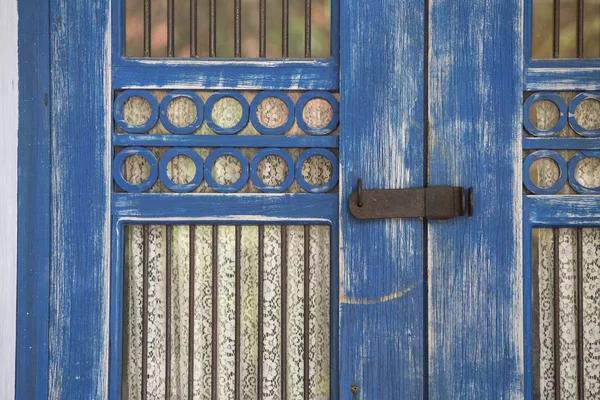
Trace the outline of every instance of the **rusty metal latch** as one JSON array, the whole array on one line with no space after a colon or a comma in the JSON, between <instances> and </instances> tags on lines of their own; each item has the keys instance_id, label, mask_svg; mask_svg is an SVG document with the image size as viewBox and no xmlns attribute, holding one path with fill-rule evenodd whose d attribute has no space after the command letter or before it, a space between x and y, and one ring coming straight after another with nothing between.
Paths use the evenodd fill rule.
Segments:
<instances>
[{"instance_id":1,"label":"rusty metal latch","mask_svg":"<svg viewBox=\"0 0 600 400\"><path fill-rule=\"evenodd\" d=\"M438 220L446 220L462 216L472 217L473 213L473 188L452 187L448 186L406 189L362 190L362 180L359 178L356 192L350 196L349 207L352 215L359 219L411 218L424 218Z\"/></svg>"}]
</instances>

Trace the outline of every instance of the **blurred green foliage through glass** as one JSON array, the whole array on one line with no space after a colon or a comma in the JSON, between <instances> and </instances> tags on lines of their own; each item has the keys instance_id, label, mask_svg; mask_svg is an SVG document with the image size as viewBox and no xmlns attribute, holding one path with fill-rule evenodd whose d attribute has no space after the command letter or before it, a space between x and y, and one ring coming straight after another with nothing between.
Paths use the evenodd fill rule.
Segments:
<instances>
[{"instance_id":1,"label":"blurred green foliage through glass","mask_svg":"<svg viewBox=\"0 0 600 400\"><path fill-rule=\"evenodd\" d=\"M533 0L533 23L532 46L532 58L537 59L548 59L553 58L554 28L554 0ZM560 27L559 42L560 58L577 58L578 0L560 0ZM583 0L584 9L583 28L583 58L600 58L600 0Z\"/></svg>"},{"instance_id":2,"label":"blurred green foliage through glass","mask_svg":"<svg viewBox=\"0 0 600 400\"><path fill-rule=\"evenodd\" d=\"M317 58L328 58L330 54L330 17L331 11L330 0L312 0L311 16L312 36L312 57ZM259 0L241 0L241 36L242 58L259 58ZM216 24L217 58L232 58L234 54L234 0L216 0ZM143 57L143 0L125 0L126 36L125 56L130 57ZM152 57L167 57L167 0L152 0L151 9L151 51ZM266 0L266 37L268 58L280 58L282 53L282 0ZM304 0L289 0L289 58L304 58ZM175 0L175 57L190 57L190 0ZM209 57L209 0L198 0L198 57L205 58Z\"/></svg>"}]
</instances>

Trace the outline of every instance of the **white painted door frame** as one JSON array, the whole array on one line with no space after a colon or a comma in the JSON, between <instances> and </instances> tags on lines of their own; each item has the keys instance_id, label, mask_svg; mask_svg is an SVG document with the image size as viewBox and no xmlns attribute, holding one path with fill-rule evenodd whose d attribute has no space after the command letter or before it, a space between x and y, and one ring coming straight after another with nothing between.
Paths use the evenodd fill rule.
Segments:
<instances>
[{"instance_id":1,"label":"white painted door frame","mask_svg":"<svg viewBox=\"0 0 600 400\"><path fill-rule=\"evenodd\" d=\"M0 153L1 166L0 171L0 273L2 277L0 283L0 350L0 399L13 399L15 395L15 362L16 328L16 286L17 264L17 153L18 131L18 33L17 0L1 0L0 5L0 35L2 46L0 46L0 119L2 123Z\"/></svg>"}]
</instances>

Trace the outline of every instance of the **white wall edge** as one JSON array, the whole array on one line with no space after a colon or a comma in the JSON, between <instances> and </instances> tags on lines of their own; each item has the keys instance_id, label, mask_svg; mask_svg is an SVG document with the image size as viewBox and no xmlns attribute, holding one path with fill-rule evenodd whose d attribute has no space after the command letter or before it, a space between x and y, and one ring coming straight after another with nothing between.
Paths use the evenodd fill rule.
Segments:
<instances>
[{"instance_id":1,"label":"white wall edge","mask_svg":"<svg viewBox=\"0 0 600 400\"><path fill-rule=\"evenodd\" d=\"M15 399L15 360L16 338L16 300L17 278L17 159L18 125L18 27L17 0L1 0L0 5L0 64L0 119L2 126L0 133L0 159L2 163L0 170L0 333L0 399Z\"/></svg>"}]
</instances>

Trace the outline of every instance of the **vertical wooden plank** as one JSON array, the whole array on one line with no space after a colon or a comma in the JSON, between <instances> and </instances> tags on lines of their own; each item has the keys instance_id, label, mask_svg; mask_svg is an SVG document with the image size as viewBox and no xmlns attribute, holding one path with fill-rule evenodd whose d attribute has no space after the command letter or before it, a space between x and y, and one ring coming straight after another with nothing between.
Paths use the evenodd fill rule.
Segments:
<instances>
[{"instance_id":1,"label":"vertical wooden plank","mask_svg":"<svg viewBox=\"0 0 600 400\"><path fill-rule=\"evenodd\" d=\"M50 208L50 165L49 46L49 1L20 0L18 4L19 37L19 120L18 157L18 236L17 321L16 398L44 399L48 397L48 323Z\"/></svg>"},{"instance_id":2,"label":"vertical wooden plank","mask_svg":"<svg viewBox=\"0 0 600 400\"><path fill-rule=\"evenodd\" d=\"M50 14L52 97L51 110L52 125L51 130L51 202L52 212L51 219L50 328L49 334L50 370L49 399L80 398L107 398L108 332L108 301L110 246L109 235L110 229L109 202L110 188L109 115L110 87L108 78L110 59L109 2L102 0L75 2L68 0L52 0Z\"/></svg>"},{"instance_id":3,"label":"vertical wooden plank","mask_svg":"<svg viewBox=\"0 0 600 400\"><path fill-rule=\"evenodd\" d=\"M429 299L430 399L503 398L523 398L522 292L521 175L521 118L523 39L523 0L450 1L432 1L430 9L430 53L429 84L430 90L429 185L473 186L475 195L475 215L470 219L461 218L445 222L433 221L429 223Z\"/></svg>"},{"instance_id":4,"label":"vertical wooden plank","mask_svg":"<svg viewBox=\"0 0 600 400\"><path fill-rule=\"evenodd\" d=\"M340 399L422 399L424 392L424 288L422 222L417 219L405 219L358 221L348 212L348 199L356 187L357 178L362 178L365 189L420 187L423 183L423 136L424 18L425 6L423 1L400 1L387 0L375 2L351 0L341 2L341 129L343 136L340 146L341 177L340 296Z\"/></svg>"}]
</instances>

